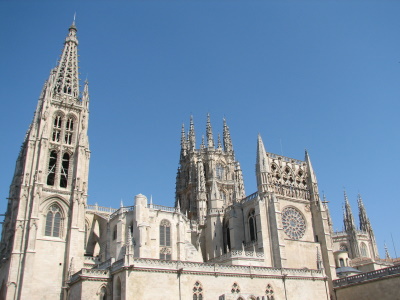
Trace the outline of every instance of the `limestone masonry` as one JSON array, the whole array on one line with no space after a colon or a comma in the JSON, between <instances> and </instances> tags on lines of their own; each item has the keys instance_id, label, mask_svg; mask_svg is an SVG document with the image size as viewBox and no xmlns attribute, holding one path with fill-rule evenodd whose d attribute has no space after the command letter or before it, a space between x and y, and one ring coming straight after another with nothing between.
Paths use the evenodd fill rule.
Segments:
<instances>
[{"instance_id":1,"label":"limestone masonry","mask_svg":"<svg viewBox=\"0 0 400 300\"><path fill-rule=\"evenodd\" d=\"M160 206L142 194L136 195L134 206L123 206L113 209L87 203L88 176L90 153L87 133L89 114L89 93L88 82L79 90L76 25L72 24L67 35L59 64L51 71L40 96L35 114L19 154L10 190L0 246L0 299L102 299L194 299L254 299L274 300L289 299L335 299L334 279L393 266L393 260L379 258L373 230L360 195L358 201L360 228L356 227L353 215L346 194L344 216L345 232L334 232L326 200L320 197L316 176L308 152L302 161L267 152L260 135L257 140L256 174L258 191L246 195L241 167L236 159L227 121L223 119L223 136L214 137L210 117L207 116L206 137L197 149L194 121L191 117L188 130L182 127L180 159L176 180L176 195L174 207ZM338 286L349 282L338 281Z\"/></svg>"}]
</instances>

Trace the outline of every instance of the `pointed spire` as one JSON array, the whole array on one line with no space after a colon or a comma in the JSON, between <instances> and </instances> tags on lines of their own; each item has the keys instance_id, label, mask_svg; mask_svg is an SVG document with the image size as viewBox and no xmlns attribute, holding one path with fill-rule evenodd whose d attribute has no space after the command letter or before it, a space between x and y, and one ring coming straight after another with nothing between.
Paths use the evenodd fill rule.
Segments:
<instances>
[{"instance_id":1,"label":"pointed spire","mask_svg":"<svg viewBox=\"0 0 400 300\"><path fill-rule=\"evenodd\" d=\"M212 130L210 118L210 114L208 112L207 117L206 133L207 139L207 147L210 148L214 148L214 143Z\"/></svg>"},{"instance_id":2,"label":"pointed spire","mask_svg":"<svg viewBox=\"0 0 400 300\"><path fill-rule=\"evenodd\" d=\"M307 150L305 150L305 160L307 164L310 178L312 183L317 183L317 181L316 176L311 163L310 157Z\"/></svg>"},{"instance_id":3,"label":"pointed spire","mask_svg":"<svg viewBox=\"0 0 400 300\"><path fill-rule=\"evenodd\" d=\"M223 118L223 138L224 150L227 152L233 151L233 148L230 133L229 128L227 125L226 120L227 119Z\"/></svg>"},{"instance_id":4,"label":"pointed spire","mask_svg":"<svg viewBox=\"0 0 400 300\"><path fill-rule=\"evenodd\" d=\"M221 138L219 132L218 135L218 143L217 148L218 150L222 150Z\"/></svg>"},{"instance_id":5,"label":"pointed spire","mask_svg":"<svg viewBox=\"0 0 400 300\"><path fill-rule=\"evenodd\" d=\"M184 124L182 124L181 133L181 157L182 159L185 155L186 157L187 151L187 144L185 131Z\"/></svg>"},{"instance_id":6,"label":"pointed spire","mask_svg":"<svg viewBox=\"0 0 400 300\"><path fill-rule=\"evenodd\" d=\"M385 242L384 244L385 254L385 258L387 259L391 259L391 257L387 246Z\"/></svg>"},{"instance_id":7,"label":"pointed spire","mask_svg":"<svg viewBox=\"0 0 400 300\"><path fill-rule=\"evenodd\" d=\"M258 134L257 143L256 169L257 187L259 192L267 192L268 190L268 175L270 171L268 157L260 134Z\"/></svg>"},{"instance_id":8,"label":"pointed spire","mask_svg":"<svg viewBox=\"0 0 400 300\"><path fill-rule=\"evenodd\" d=\"M194 127L193 116L191 116L190 119L190 127L188 135L189 146L189 150L194 150L196 146L195 132Z\"/></svg>"},{"instance_id":9,"label":"pointed spire","mask_svg":"<svg viewBox=\"0 0 400 300\"><path fill-rule=\"evenodd\" d=\"M87 79L86 79L84 83L84 89L82 95L82 101L85 107L88 108L89 100L89 83Z\"/></svg>"},{"instance_id":10,"label":"pointed spire","mask_svg":"<svg viewBox=\"0 0 400 300\"><path fill-rule=\"evenodd\" d=\"M358 200L357 198L359 212L360 230L367 232L371 230L371 226L369 218L368 218L366 210L364 206L363 201L360 194L358 194Z\"/></svg>"},{"instance_id":11,"label":"pointed spire","mask_svg":"<svg viewBox=\"0 0 400 300\"><path fill-rule=\"evenodd\" d=\"M124 206L122 198L120 202L120 207L122 208Z\"/></svg>"},{"instance_id":12,"label":"pointed spire","mask_svg":"<svg viewBox=\"0 0 400 300\"><path fill-rule=\"evenodd\" d=\"M77 100L79 96L79 84L78 57L77 50L78 42L76 34L77 30L74 22L70 27L68 36L66 38L60 60L56 69L56 74L54 90L55 94L62 94L71 96Z\"/></svg>"},{"instance_id":13,"label":"pointed spire","mask_svg":"<svg viewBox=\"0 0 400 300\"><path fill-rule=\"evenodd\" d=\"M346 191L344 191L345 206L344 209L344 223L345 229L346 231L350 230L354 230L356 229L352 212L351 207L349 203Z\"/></svg>"},{"instance_id":14,"label":"pointed spire","mask_svg":"<svg viewBox=\"0 0 400 300\"><path fill-rule=\"evenodd\" d=\"M204 135L202 135L202 139L200 147L201 149L205 149L205 140Z\"/></svg>"},{"instance_id":15,"label":"pointed spire","mask_svg":"<svg viewBox=\"0 0 400 300\"><path fill-rule=\"evenodd\" d=\"M325 209L327 217L327 219L331 234L333 233L333 224L332 219L330 213L329 207L328 206L328 202L324 193L323 194L323 205Z\"/></svg>"},{"instance_id":16,"label":"pointed spire","mask_svg":"<svg viewBox=\"0 0 400 300\"><path fill-rule=\"evenodd\" d=\"M258 134L257 143L257 151L256 164L256 168L257 172L268 172L270 171L269 167L268 160L265 148L260 134Z\"/></svg>"},{"instance_id":17,"label":"pointed spire","mask_svg":"<svg viewBox=\"0 0 400 300\"><path fill-rule=\"evenodd\" d=\"M215 177L214 177L212 181L210 201L211 203L211 208L220 208L218 204L218 202L222 202L220 197L220 193L216 182Z\"/></svg>"}]
</instances>

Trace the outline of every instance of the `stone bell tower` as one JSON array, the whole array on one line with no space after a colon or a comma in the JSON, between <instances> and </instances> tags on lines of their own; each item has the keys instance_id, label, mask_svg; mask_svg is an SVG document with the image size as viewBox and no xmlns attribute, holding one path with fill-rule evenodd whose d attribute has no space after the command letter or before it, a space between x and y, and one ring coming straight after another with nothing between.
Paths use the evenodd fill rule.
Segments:
<instances>
[{"instance_id":1,"label":"stone bell tower","mask_svg":"<svg viewBox=\"0 0 400 300\"><path fill-rule=\"evenodd\" d=\"M49 78L44 84L32 122L28 130L16 163L15 171L10 188L7 208L0 246L0 299L62 299L64 285L70 272L83 267L85 226L85 210L87 194L89 161L90 154L87 134L89 111L89 98L88 85L87 81L81 94L79 87L77 29L74 22L69 29L57 67L51 70Z\"/></svg>"}]
</instances>

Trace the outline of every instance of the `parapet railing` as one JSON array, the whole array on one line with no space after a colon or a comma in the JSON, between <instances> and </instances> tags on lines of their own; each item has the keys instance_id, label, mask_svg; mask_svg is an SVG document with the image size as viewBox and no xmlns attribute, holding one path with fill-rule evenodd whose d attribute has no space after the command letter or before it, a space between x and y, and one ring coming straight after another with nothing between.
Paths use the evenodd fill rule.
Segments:
<instances>
[{"instance_id":1,"label":"parapet railing","mask_svg":"<svg viewBox=\"0 0 400 300\"><path fill-rule=\"evenodd\" d=\"M117 215L121 213L132 211L134 210L135 206L127 206L123 207L119 207L121 208L115 210L110 216L110 220L111 219Z\"/></svg>"},{"instance_id":2,"label":"parapet railing","mask_svg":"<svg viewBox=\"0 0 400 300\"><path fill-rule=\"evenodd\" d=\"M258 197L258 192L256 192L252 194L244 198L243 198L241 202L243 203L254 200L255 199Z\"/></svg>"},{"instance_id":3,"label":"parapet railing","mask_svg":"<svg viewBox=\"0 0 400 300\"><path fill-rule=\"evenodd\" d=\"M80 277L92 277L108 279L110 275L110 270L108 269L95 269L83 268L78 272L72 275L70 278L69 282L73 282L77 280Z\"/></svg>"},{"instance_id":4,"label":"parapet railing","mask_svg":"<svg viewBox=\"0 0 400 300\"><path fill-rule=\"evenodd\" d=\"M86 210L97 212L106 213L110 213L110 214L116 211L118 209L116 209L109 207L98 206L97 204L93 205L87 205Z\"/></svg>"},{"instance_id":5,"label":"parapet railing","mask_svg":"<svg viewBox=\"0 0 400 300\"><path fill-rule=\"evenodd\" d=\"M258 258L262 260L263 260L264 256L264 252L250 251L237 250L233 250L229 252L222 255L211 260L209 261L214 262L218 262L223 261L227 259L236 258Z\"/></svg>"},{"instance_id":6,"label":"parapet railing","mask_svg":"<svg viewBox=\"0 0 400 300\"><path fill-rule=\"evenodd\" d=\"M288 162L295 163L299 165L301 165L305 162L303 161L291 158L276 154L272 153L267 153L268 156L275 159L282 159L282 161Z\"/></svg>"},{"instance_id":7,"label":"parapet railing","mask_svg":"<svg viewBox=\"0 0 400 300\"><path fill-rule=\"evenodd\" d=\"M399 266L395 266L377 270L360 274L339 279L333 281L334 288L335 287L340 287L356 283L363 282L369 280L380 278L396 274L400 274L400 264Z\"/></svg>"},{"instance_id":8,"label":"parapet railing","mask_svg":"<svg viewBox=\"0 0 400 300\"><path fill-rule=\"evenodd\" d=\"M171 207L159 205L153 204L148 204L147 208L151 208L155 210L167 211L172 212L176 211L176 208L175 207Z\"/></svg>"}]
</instances>

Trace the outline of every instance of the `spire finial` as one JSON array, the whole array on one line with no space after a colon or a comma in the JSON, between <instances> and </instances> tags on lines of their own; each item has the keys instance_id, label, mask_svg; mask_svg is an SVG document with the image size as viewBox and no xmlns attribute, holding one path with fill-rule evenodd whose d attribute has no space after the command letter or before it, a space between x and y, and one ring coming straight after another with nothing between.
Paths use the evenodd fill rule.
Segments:
<instances>
[{"instance_id":1,"label":"spire finial","mask_svg":"<svg viewBox=\"0 0 400 300\"><path fill-rule=\"evenodd\" d=\"M77 30L73 22L69 29L69 32L65 40L64 45L63 51L60 59L56 68L56 72L54 88L54 94L61 94L69 96L77 102L79 98L79 83L78 52L77 48L78 44L78 40L76 34Z\"/></svg>"},{"instance_id":2,"label":"spire finial","mask_svg":"<svg viewBox=\"0 0 400 300\"><path fill-rule=\"evenodd\" d=\"M75 11L73 19L73 23L72 23L75 27L76 17L76 13Z\"/></svg>"},{"instance_id":3,"label":"spire finial","mask_svg":"<svg viewBox=\"0 0 400 300\"><path fill-rule=\"evenodd\" d=\"M190 120L190 126L188 136L190 150L194 150L196 146L195 133L194 126L193 115L191 115Z\"/></svg>"},{"instance_id":4,"label":"spire finial","mask_svg":"<svg viewBox=\"0 0 400 300\"><path fill-rule=\"evenodd\" d=\"M210 114L208 112L207 117L206 131L207 141L207 147L210 148L214 148L214 143L212 130L210 118Z\"/></svg>"},{"instance_id":5,"label":"spire finial","mask_svg":"<svg viewBox=\"0 0 400 300\"><path fill-rule=\"evenodd\" d=\"M232 141L231 138L229 128L227 125L225 117L223 119L223 138L224 150L227 152L233 151Z\"/></svg>"},{"instance_id":6,"label":"spire finial","mask_svg":"<svg viewBox=\"0 0 400 300\"><path fill-rule=\"evenodd\" d=\"M384 244L385 254L385 258L387 259L391 259L391 257L387 246L385 242Z\"/></svg>"},{"instance_id":7,"label":"spire finial","mask_svg":"<svg viewBox=\"0 0 400 300\"><path fill-rule=\"evenodd\" d=\"M220 151L222 149L221 138L219 132L218 135L218 145L217 147Z\"/></svg>"}]
</instances>

